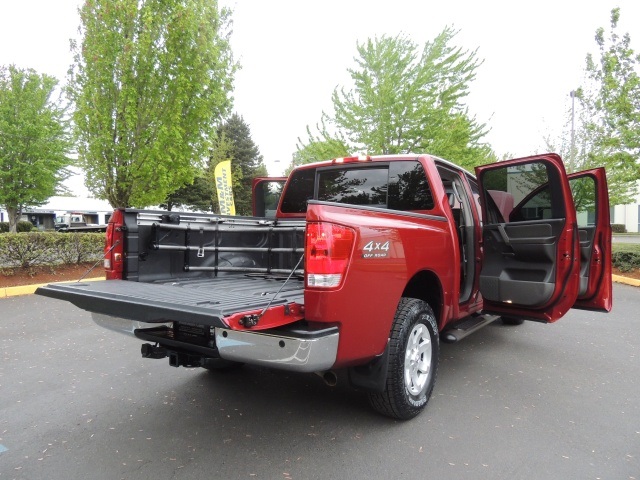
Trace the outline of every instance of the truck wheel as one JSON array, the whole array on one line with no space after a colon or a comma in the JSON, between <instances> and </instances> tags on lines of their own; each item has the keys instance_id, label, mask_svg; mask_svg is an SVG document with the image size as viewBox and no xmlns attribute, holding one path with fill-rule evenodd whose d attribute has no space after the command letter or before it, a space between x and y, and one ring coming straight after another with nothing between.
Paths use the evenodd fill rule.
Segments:
<instances>
[{"instance_id":1,"label":"truck wheel","mask_svg":"<svg viewBox=\"0 0 640 480\"><path fill-rule=\"evenodd\" d=\"M422 300L410 298L402 298L397 309L389 340L389 362L385 390L381 393L369 393L369 402L375 410L384 415L403 420L413 418L423 410L431 395L436 379L439 354L439 337L435 316L430 306Z\"/></svg>"}]
</instances>

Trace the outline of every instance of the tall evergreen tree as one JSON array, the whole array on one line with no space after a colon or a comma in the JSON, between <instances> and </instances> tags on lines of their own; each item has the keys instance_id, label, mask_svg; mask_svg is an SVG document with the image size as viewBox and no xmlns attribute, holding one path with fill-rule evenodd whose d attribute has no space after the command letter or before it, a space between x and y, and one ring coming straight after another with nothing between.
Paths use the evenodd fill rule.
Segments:
<instances>
[{"instance_id":1,"label":"tall evergreen tree","mask_svg":"<svg viewBox=\"0 0 640 480\"><path fill-rule=\"evenodd\" d=\"M168 195L166 200L158 206L170 211L176 208L207 212L213 212L215 207L213 200L216 194L214 183L207 173L209 169L205 169L196 176L192 184L187 184Z\"/></svg>"},{"instance_id":2,"label":"tall evergreen tree","mask_svg":"<svg viewBox=\"0 0 640 480\"><path fill-rule=\"evenodd\" d=\"M233 183L233 190L236 214L241 215L252 215L252 182L254 177L267 176L267 170L258 147L252 139L249 126L239 114L235 113L218 129L218 137L221 141L226 142L224 157L231 159ZM219 158L209 166L212 170L217 163L226 158Z\"/></svg>"}]
</instances>

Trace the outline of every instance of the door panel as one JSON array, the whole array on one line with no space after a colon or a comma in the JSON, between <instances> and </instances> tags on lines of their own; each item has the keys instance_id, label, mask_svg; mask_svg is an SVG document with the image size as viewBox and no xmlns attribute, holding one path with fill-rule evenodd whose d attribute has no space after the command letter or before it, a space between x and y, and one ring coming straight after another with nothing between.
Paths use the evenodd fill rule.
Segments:
<instances>
[{"instance_id":1,"label":"door panel","mask_svg":"<svg viewBox=\"0 0 640 480\"><path fill-rule=\"evenodd\" d=\"M580 284L578 298L583 297L588 293L588 284L592 251L592 247L595 234L595 227L586 227L580 228L578 230L580 249Z\"/></svg>"},{"instance_id":2,"label":"door panel","mask_svg":"<svg viewBox=\"0 0 640 480\"><path fill-rule=\"evenodd\" d=\"M575 211L569 185L562 161L555 153L503 162L476 168L482 192L481 198L485 223L483 227L483 243L484 253L480 278L480 291L484 297L484 311L512 316L552 322L562 317L575 301L578 293L580 255Z\"/></svg>"},{"instance_id":3,"label":"door panel","mask_svg":"<svg viewBox=\"0 0 640 480\"><path fill-rule=\"evenodd\" d=\"M567 175L572 194L577 221L580 255L579 254L580 267L578 297L573 307L594 310L609 311L612 305L611 266L611 240L608 193L604 168L599 168ZM549 185L544 183L534 190L514 208L510 207L508 216L511 221L521 221L533 213L540 218L551 215Z\"/></svg>"},{"instance_id":4,"label":"door panel","mask_svg":"<svg viewBox=\"0 0 640 480\"><path fill-rule=\"evenodd\" d=\"M608 191L604 167L572 174L568 176L572 190L577 214L578 229L580 240L580 285L578 298L572 308L595 310L609 312L612 307L611 248L611 228L610 224Z\"/></svg>"},{"instance_id":5,"label":"door panel","mask_svg":"<svg viewBox=\"0 0 640 480\"><path fill-rule=\"evenodd\" d=\"M563 231L564 219L527 223L489 225L484 228L483 237L485 250L483 268L480 277L480 289L485 299L491 301L508 303L531 307L541 307L548 303L555 291L555 263L558 238Z\"/></svg>"}]
</instances>

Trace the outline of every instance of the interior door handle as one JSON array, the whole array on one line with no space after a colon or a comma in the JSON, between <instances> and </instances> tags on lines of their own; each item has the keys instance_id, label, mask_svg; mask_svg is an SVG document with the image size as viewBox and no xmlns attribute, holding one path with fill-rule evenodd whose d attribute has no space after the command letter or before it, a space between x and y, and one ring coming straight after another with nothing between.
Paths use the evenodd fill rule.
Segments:
<instances>
[{"instance_id":1,"label":"interior door handle","mask_svg":"<svg viewBox=\"0 0 640 480\"><path fill-rule=\"evenodd\" d=\"M498 224L498 230L501 237L503 241L506 245L511 246L511 243L507 234L504 228L504 224Z\"/></svg>"}]
</instances>

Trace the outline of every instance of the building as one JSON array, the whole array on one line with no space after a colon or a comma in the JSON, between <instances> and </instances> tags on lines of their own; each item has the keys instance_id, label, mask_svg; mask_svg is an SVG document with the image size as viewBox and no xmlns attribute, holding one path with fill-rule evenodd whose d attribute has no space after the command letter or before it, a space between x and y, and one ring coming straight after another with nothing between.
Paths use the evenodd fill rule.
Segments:
<instances>
[{"instance_id":1,"label":"building","mask_svg":"<svg viewBox=\"0 0 640 480\"><path fill-rule=\"evenodd\" d=\"M611 216L610 220L612 224L621 224L625 226L627 232L640 232L640 193L636 198L635 203L624 205L611 206ZM638 189L640 192L640 182L638 182Z\"/></svg>"},{"instance_id":2,"label":"building","mask_svg":"<svg viewBox=\"0 0 640 480\"><path fill-rule=\"evenodd\" d=\"M109 203L105 201L86 197L67 197L55 196L50 198L46 204L39 207L28 208L23 214L21 220L29 221L42 230L50 230L54 229L55 217L73 215L80 216L86 224L106 224L113 210ZM626 232L635 233L640 232L640 193L633 204L611 206L610 211L610 224L620 224L625 226ZM8 216L6 211L0 208L0 222L8 222Z\"/></svg>"},{"instance_id":3,"label":"building","mask_svg":"<svg viewBox=\"0 0 640 480\"><path fill-rule=\"evenodd\" d=\"M113 209L108 202L92 198L80 197L72 197L54 196L48 199L46 204L36 207L30 207L25 210L22 215L21 220L30 222L41 230L53 230L56 222L56 217L63 224L65 219L70 221L101 225L106 224L113 211ZM8 217L7 212L0 209L0 222L8 222Z\"/></svg>"}]
</instances>

